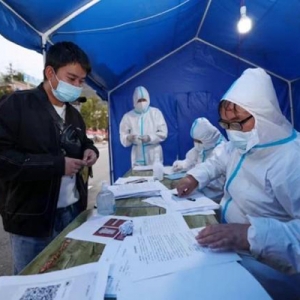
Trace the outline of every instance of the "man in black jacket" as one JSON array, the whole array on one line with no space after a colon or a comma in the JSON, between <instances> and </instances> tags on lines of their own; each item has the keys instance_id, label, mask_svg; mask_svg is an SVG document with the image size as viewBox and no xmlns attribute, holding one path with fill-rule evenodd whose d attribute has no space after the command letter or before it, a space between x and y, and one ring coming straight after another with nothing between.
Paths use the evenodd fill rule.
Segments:
<instances>
[{"instance_id":1,"label":"man in black jacket","mask_svg":"<svg viewBox=\"0 0 300 300\"><path fill-rule=\"evenodd\" d=\"M43 83L35 89L15 92L0 103L0 212L2 216L5 230L10 233L15 273L19 273L30 261L82 211L87 207L87 171L97 160L99 153L93 142L86 137L84 122L80 114L69 102L75 101L80 95L85 78L91 69L88 57L78 46L70 42L60 42L50 47L46 57Z\"/></svg>"}]
</instances>

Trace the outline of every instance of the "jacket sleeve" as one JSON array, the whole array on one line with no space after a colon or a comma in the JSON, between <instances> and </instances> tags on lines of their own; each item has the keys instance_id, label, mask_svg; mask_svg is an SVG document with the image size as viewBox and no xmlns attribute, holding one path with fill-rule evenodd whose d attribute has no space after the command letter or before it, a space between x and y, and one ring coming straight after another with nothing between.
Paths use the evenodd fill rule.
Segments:
<instances>
[{"instance_id":1,"label":"jacket sleeve","mask_svg":"<svg viewBox=\"0 0 300 300\"><path fill-rule=\"evenodd\" d=\"M164 141L167 138L168 134L168 130L167 125L165 121L164 117L160 110L156 109L155 110L154 116L153 120L155 125L155 131L148 136L150 136L150 140L149 144L157 144Z\"/></svg>"},{"instance_id":2,"label":"jacket sleeve","mask_svg":"<svg viewBox=\"0 0 300 300\"><path fill-rule=\"evenodd\" d=\"M65 166L64 155L55 156L50 154L37 154L29 153L22 149L18 142L19 130L21 114L20 113L20 106L19 104L21 100L12 95L0 104L0 178L5 181L14 180L28 181L33 180L43 180L51 178L54 176L62 176L64 173Z\"/></svg>"},{"instance_id":3,"label":"jacket sleeve","mask_svg":"<svg viewBox=\"0 0 300 300\"><path fill-rule=\"evenodd\" d=\"M82 117L80 113L79 115L81 123L81 127L84 134L83 135L83 151L87 150L85 149L90 149L94 151L96 153L97 157L98 158L100 154L99 151L96 146L95 146L93 141L87 137L86 132L86 126ZM76 112L77 114L77 111Z\"/></svg>"},{"instance_id":4,"label":"jacket sleeve","mask_svg":"<svg viewBox=\"0 0 300 300\"><path fill-rule=\"evenodd\" d=\"M183 168L187 170L192 167L193 167L197 164L197 160L198 152L193 148L187 152L185 160L183 160Z\"/></svg>"},{"instance_id":5,"label":"jacket sleeve","mask_svg":"<svg viewBox=\"0 0 300 300\"><path fill-rule=\"evenodd\" d=\"M230 148L228 147L228 143L223 143L216 147L213 152L210 158L206 159L205 162L197 164L194 168L187 172L187 174L193 176L197 180L199 185L198 188L202 189L208 185L212 180L226 174L226 168L229 157Z\"/></svg>"},{"instance_id":6,"label":"jacket sleeve","mask_svg":"<svg viewBox=\"0 0 300 300\"><path fill-rule=\"evenodd\" d=\"M127 140L128 135L130 134L132 129L131 128L129 120L129 116L127 112L123 117L120 123L119 130L120 136L120 140L121 144L125 147L128 147L132 145L132 143Z\"/></svg>"},{"instance_id":7,"label":"jacket sleeve","mask_svg":"<svg viewBox=\"0 0 300 300\"><path fill-rule=\"evenodd\" d=\"M288 265L300 273L300 198L298 161L300 160L299 154L289 155L292 159L284 164L280 164L270 172L268 181L272 189L274 196L292 220L288 222L283 222L273 218L259 217L252 217L248 216L251 225L248 231L248 240L250 244L250 249L253 254L259 257L266 257L273 261L277 261L281 265Z\"/></svg>"},{"instance_id":8,"label":"jacket sleeve","mask_svg":"<svg viewBox=\"0 0 300 300\"><path fill-rule=\"evenodd\" d=\"M276 263L277 266L287 266L300 273L300 220L296 219L289 222L281 222L275 219L263 217L252 217L248 216L251 225L248 231L248 240L250 244L250 250L253 255L257 257L264 257Z\"/></svg>"}]
</instances>

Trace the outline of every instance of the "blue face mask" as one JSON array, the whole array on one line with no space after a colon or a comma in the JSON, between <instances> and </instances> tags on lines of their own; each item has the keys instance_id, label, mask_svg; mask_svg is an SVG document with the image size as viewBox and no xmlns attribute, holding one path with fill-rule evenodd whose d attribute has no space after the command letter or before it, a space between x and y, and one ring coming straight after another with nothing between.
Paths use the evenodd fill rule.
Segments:
<instances>
[{"instance_id":1,"label":"blue face mask","mask_svg":"<svg viewBox=\"0 0 300 300\"><path fill-rule=\"evenodd\" d=\"M50 85L51 86L53 95L60 101L63 102L72 102L79 98L81 94L82 90L82 87L77 87L72 85L68 83L58 79L56 75L55 75L58 82L57 88L55 89L53 89L51 82L52 81L49 81Z\"/></svg>"}]
</instances>

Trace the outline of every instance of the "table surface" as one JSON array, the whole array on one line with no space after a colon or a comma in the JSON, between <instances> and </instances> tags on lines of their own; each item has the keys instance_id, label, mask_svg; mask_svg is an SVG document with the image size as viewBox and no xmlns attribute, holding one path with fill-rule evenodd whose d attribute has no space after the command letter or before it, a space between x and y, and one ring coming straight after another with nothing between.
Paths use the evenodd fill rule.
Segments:
<instances>
[{"instance_id":1,"label":"table surface","mask_svg":"<svg viewBox=\"0 0 300 300\"><path fill-rule=\"evenodd\" d=\"M106 245L102 244L69 239L65 237L68 233L76 228L86 221L92 213L92 210L87 210L83 212L50 243L20 274L24 275L44 273L64 269L92 262L98 261ZM146 198L129 198L129 199L116 200L116 215L122 216L145 216L162 214L166 213L165 209L140 201ZM215 216L211 215L195 215L191 216L183 216L190 228L195 228L217 223ZM130 171L124 176L152 176L152 171L140 172ZM162 182L167 188L175 188L175 181L164 179Z\"/></svg>"}]
</instances>

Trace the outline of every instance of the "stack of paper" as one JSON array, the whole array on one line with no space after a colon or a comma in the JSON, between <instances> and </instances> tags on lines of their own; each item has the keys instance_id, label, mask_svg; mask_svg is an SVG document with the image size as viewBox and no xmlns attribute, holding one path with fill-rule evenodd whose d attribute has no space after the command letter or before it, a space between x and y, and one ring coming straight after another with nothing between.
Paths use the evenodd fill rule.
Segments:
<instances>
[{"instance_id":1,"label":"stack of paper","mask_svg":"<svg viewBox=\"0 0 300 300\"><path fill-rule=\"evenodd\" d=\"M112 253L110 260L112 264L109 274L109 279L105 295L107 297L118 297L121 289L122 281L129 279L132 280L140 280L163 275L174 272L178 272L192 266L198 266L211 265L229 262L241 259L235 252L213 253L208 249L204 248L197 244L195 237L200 229L194 231L190 230L182 216L176 212L172 214L142 217L137 217L133 218L134 228L133 236L128 236L122 243L109 243L106 247L107 253ZM116 246L119 250L116 252Z\"/></svg>"},{"instance_id":2,"label":"stack of paper","mask_svg":"<svg viewBox=\"0 0 300 300\"><path fill-rule=\"evenodd\" d=\"M170 179L170 180L174 180L179 179L185 177L186 173L186 171L182 171L176 172L174 171L172 166L165 166L164 169L164 175L165 173L164 177Z\"/></svg>"},{"instance_id":3,"label":"stack of paper","mask_svg":"<svg viewBox=\"0 0 300 300\"><path fill-rule=\"evenodd\" d=\"M154 177L152 176L131 176L127 177L121 177L117 179L114 183L116 185L124 184L135 183L140 183L150 181L154 181Z\"/></svg>"},{"instance_id":4,"label":"stack of paper","mask_svg":"<svg viewBox=\"0 0 300 300\"><path fill-rule=\"evenodd\" d=\"M152 181L154 182L150 182L136 183L137 184L132 183L121 185L115 185L109 186L109 191L110 189L113 193L116 199L126 198L139 197L144 197L155 196L160 195L160 191L168 190L163 184L158 181Z\"/></svg>"},{"instance_id":5,"label":"stack of paper","mask_svg":"<svg viewBox=\"0 0 300 300\"><path fill-rule=\"evenodd\" d=\"M195 213L200 212L211 210L219 209L219 204L208 198L201 193L200 192L194 193L190 195L187 197L183 197L181 198L173 194L169 191L162 191L161 194L162 197L166 203L167 207L167 211L179 212L183 214Z\"/></svg>"},{"instance_id":6,"label":"stack of paper","mask_svg":"<svg viewBox=\"0 0 300 300\"><path fill-rule=\"evenodd\" d=\"M136 165L138 166L134 166L133 169L135 171L151 171L153 170L153 166L151 165Z\"/></svg>"},{"instance_id":7,"label":"stack of paper","mask_svg":"<svg viewBox=\"0 0 300 300\"><path fill-rule=\"evenodd\" d=\"M155 196L157 197L150 197L143 200L141 201L144 202L149 203L149 204L161 207L165 209L166 209L166 213L174 212L173 207L173 203L174 202L170 203L166 201L160 196ZM180 213L183 215L213 215L215 214L214 210L198 210L196 211L184 211Z\"/></svg>"},{"instance_id":8,"label":"stack of paper","mask_svg":"<svg viewBox=\"0 0 300 300\"><path fill-rule=\"evenodd\" d=\"M219 299L228 300L236 299L251 300L255 299L264 300L271 300L271 298L258 282L254 278L251 274L246 271L243 267L236 262L230 262L222 264L208 266L194 267L164 276L154 277L150 279L136 282L124 281L123 280L117 300L141 300L139 299L148 300L183 300L181 299L196 300L200 299L203 300Z\"/></svg>"},{"instance_id":9,"label":"stack of paper","mask_svg":"<svg viewBox=\"0 0 300 300\"><path fill-rule=\"evenodd\" d=\"M10 276L0 277L0 299L11 300L32 299L36 300L40 299L71 300L92 300L103 299L105 292L110 263L102 259L97 263L87 264L60 271L36 275L18 276Z\"/></svg>"},{"instance_id":10,"label":"stack of paper","mask_svg":"<svg viewBox=\"0 0 300 300\"><path fill-rule=\"evenodd\" d=\"M205 299L257 299L270 300L270 298L256 280L241 266L236 262L241 259L235 252L214 252L210 249L199 245L195 239L195 236L201 228L190 230L182 216L178 213L132 218L134 225L133 236L128 236L122 241L111 238L104 250L98 263L88 264L60 271L45 274L26 276L10 276L0 278L0 292L1 298L9 300L24 299L86 300L102 299L106 296L123 300L132 299L154 300ZM102 232L106 237L114 229L113 225L117 226L123 217L109 216L95 218L86 222L90 224L88 232L101 233L100 222L105 221L106 230ZM99 238L103 238L100 233Z\"/></svg>"}]
</instances>

